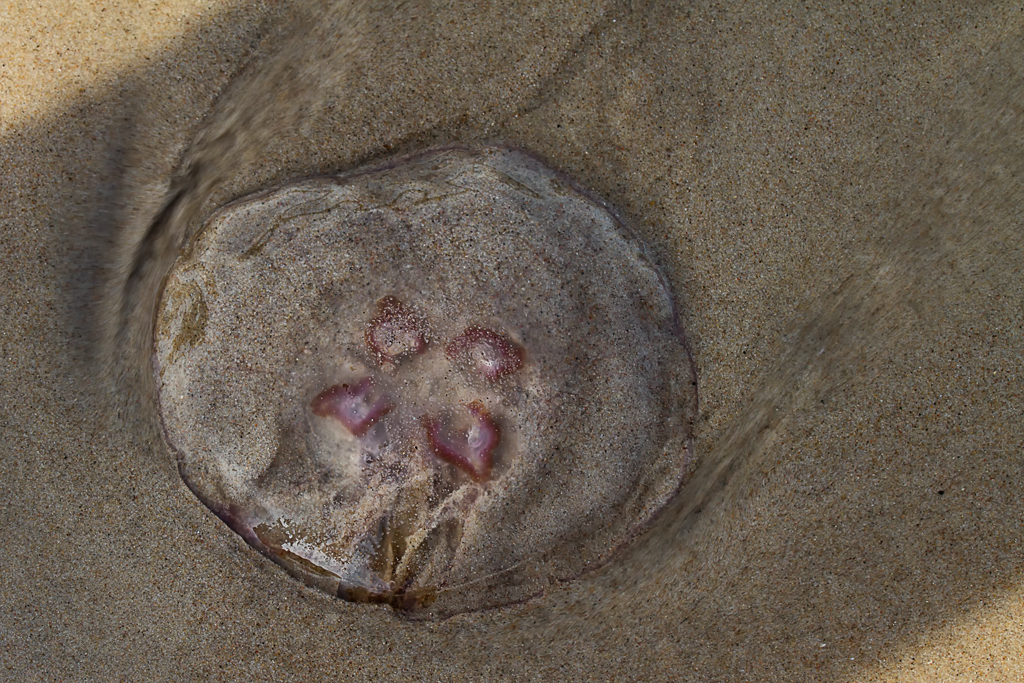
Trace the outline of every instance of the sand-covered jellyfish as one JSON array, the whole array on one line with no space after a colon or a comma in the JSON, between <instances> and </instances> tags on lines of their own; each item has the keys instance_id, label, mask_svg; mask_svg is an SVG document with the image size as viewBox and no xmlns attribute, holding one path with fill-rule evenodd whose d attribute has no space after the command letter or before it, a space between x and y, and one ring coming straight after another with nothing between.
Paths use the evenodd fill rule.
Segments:
<instances>
[{"instance_id":1,"label":"sand-covered jellyfish","mask_svg":"<svg viewBox=\"0 0 1024 683\"><path fill-rule=\"evenodd\" d=\"M696 376L665 280L645 255L646 250L605 204L521 149L443 148L345 175L308 179L239 200L218 211L202 229L194 248L173 267L157 310L154 364L163 432L189 488L248 543L304 581L345 599L386 603L413 615L445 615L524 600L606 561L676 494L693 469L690 434L696 403Z\"/></svg>"}]
</instances>

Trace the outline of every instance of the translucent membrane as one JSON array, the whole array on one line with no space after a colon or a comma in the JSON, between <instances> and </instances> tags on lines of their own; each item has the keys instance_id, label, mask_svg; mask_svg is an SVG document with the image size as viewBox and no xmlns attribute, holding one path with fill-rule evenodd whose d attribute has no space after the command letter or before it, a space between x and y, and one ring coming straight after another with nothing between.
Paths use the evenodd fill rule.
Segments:
<instances>
[{"instance_id":1,"label":"translucent membrane","mask_svg":"<svg viewBox=\"0 0 1024 683\"><path fill-rule=\"evenodd\" d=\"M310 179L235 202L219 211L203 229L196 247L176 264L166 284L156 320L155 367L164 432L191 490L251 545L308 583L349 600L383 602L420 615L444 615L519 601L599 564L641 528L676 492L692 471L690 428L696 405L695 375L664 279L644 256L644 249L603 205L533 157L519 150L445 148L349 175Z\"/></svg>"}]
</instances>

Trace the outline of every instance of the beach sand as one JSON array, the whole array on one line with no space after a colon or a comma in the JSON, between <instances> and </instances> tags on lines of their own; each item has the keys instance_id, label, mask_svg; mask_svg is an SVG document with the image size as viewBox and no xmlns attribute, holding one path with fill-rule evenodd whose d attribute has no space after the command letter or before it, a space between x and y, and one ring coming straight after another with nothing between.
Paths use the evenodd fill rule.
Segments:
<instances>
[{"instance_id":1,"label":"beach sand","mask_svg":"<svg viewBox=\"0 0 1024 683\"><path fill-rule=\"evenodd\" d=\"M0 427L3 570L0 574L0 676L7 680L396 680L883 681L1024 679L1024 506L1020 505L1024 438L1024 238L1024 13L1012 3L842 6L632 2L500 5L172 2L52 5L4 10L0 62L0 236L3 286ZM181 223L194 225L224 202L290 178L335 171L442 144L500 142L529 148L616 206L670 279L696 359L701 407L694 435L699 473L651 529L605 566L521 605L429 622L409 622L385 607L341 603L300 584L247 546L188 491L158 433L144 380L145 313L175 242L156 240L141 272L132 257L169 196L180 196Z\"/></svg>"}]
</instances>

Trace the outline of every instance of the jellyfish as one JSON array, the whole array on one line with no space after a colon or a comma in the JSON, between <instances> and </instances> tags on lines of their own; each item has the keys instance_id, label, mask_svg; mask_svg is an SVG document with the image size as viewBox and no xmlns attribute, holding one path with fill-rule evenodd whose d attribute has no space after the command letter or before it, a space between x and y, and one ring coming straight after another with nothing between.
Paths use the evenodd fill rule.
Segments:
<instances>
[{"instance_id":1,"label":"jellyfish","mask_svg":"<svg viewBox=\"0 0 1024 683\"><path fill-rule=\"evenodd\" d=\"M212 216L167 277L156 315L153 365L163 434L186 484L209 508L259 552L310 585L347 600L386 603L408 616L435 617L520 602L608 561L672 499L694 471L692 425L696 408L696 372L669 286L642 244L607 204L523 149L446 147L343 174L301 180L230 203Z\"/></svg>"}]
</instances>

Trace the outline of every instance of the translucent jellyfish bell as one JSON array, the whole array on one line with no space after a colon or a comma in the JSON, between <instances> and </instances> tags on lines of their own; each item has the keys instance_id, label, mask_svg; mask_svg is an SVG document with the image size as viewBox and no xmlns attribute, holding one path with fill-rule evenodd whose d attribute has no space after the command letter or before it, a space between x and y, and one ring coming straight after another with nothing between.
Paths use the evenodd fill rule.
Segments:
<instances>
[{"instance_id":1,"label":"translucent jellyfish bell","mask_svg":"<svg viewBox=\"0 0 1024 683\"><path fill-rule=\"evenodd\" d=\"M414 614L442 615L518 602L600 564L654 517L692 473L691 425L696 407L696 377L665 281L644 255L644 248L603 204L527 153L509 148L445 148L351 174L305 180L234 202L215 214L201 232L196 248L174 266L163 293L156 320L155 366L164 431L187 484L205 504L255 548L306 582L346 599L387 603Z\"/></svg>"}]
</instances>

